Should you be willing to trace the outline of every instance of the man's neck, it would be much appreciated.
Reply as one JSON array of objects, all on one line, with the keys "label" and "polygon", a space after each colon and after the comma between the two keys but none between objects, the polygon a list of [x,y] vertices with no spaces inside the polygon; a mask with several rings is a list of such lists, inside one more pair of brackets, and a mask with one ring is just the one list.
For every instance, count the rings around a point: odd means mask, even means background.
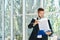
[{"label": "man's neck", "polygon": [[39,17],[38,15],[38,19],[45,18],[43,17]]}]

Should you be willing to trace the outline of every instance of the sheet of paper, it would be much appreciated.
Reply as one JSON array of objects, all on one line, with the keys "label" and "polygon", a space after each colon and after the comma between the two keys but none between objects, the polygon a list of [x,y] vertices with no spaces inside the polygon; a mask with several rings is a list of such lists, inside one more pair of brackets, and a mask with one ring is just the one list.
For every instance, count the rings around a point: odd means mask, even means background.
[{"label": "sheet of paper", "polygon": [[47,18],[43,18],[37,21],[39,21],[39,28],[40,30],[44,30],[45,32],[49,30],[50,30],[48,22],[48,19]]},{"label": "sheet of paper", "polygon": [[37,38],[42,38],[42,35],[37,35]]}]

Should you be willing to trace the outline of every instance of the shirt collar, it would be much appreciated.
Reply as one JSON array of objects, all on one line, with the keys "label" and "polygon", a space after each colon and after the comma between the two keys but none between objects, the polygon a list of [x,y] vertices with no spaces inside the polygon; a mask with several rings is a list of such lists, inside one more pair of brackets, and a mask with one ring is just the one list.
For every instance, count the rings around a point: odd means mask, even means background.
[{"label": "shirt collar", "polygon": [[39,20],[42,18],[38,17],[36,18]]}]

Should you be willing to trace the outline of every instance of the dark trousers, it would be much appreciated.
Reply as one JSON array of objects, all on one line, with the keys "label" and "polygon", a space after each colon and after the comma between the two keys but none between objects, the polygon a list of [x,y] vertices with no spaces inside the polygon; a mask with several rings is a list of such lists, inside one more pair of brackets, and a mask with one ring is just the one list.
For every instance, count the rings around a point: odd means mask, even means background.
[{"label": "dark trousers", "polygon": [[38,38],[35,40],[48,40],[48,38]]},{"label": "dark trousers", "polygon": [[42,40],[42,38],[38,38],[35,40]]},{"label": "dark trousers", "polygon": [[48,37],[45,36],[41,38],[32,38],[28,40],[48,40]]}]

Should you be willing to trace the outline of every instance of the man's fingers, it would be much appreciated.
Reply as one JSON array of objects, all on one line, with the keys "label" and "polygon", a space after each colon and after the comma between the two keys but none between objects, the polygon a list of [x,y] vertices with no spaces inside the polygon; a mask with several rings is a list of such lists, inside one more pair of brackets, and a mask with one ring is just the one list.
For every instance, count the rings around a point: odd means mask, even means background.
[{"label": "man's fingers", "polygon": [[50,32],[46,32],[47,35],[50,35],[52,33]]}]

